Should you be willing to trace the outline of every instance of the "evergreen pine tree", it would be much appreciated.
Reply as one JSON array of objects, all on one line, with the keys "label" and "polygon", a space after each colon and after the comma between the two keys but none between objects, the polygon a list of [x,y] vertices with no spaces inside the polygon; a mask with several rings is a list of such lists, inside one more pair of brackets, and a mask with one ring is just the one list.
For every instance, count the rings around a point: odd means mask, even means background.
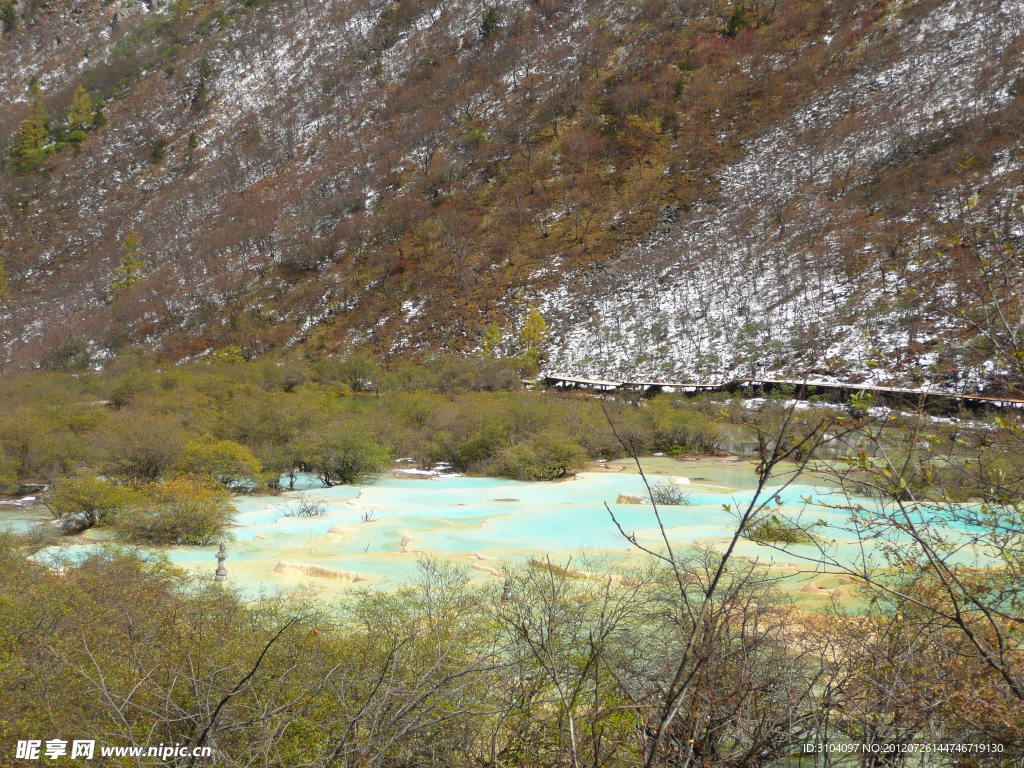
[{"label": "evergreen pine tree", "polygon": [[85,132],[93,123],[93,117],[94,103],[92,97],[80,83],[73,94],[67,117],[68,127],[72,132],[76,131]]},{"label": "evergreen pine tree", "polygon": [[16,29],[17,24],[17,16],[14,4],[11,2],[0,2],[0,32],[5,32]]},{"label": "evergreen pine tree", "polygon": [[10,148],[8,161],[16,171],[23,172],[35,169],[52,150],[48,127],[48,114],[45,106],[43,92],[38,80],[33,78],[29,89],[30,103],[29,114],[19,125]]},{"label": "evergreen pine tree", "polygon": [[144,265],[140,255],[140,240],[134,232],[129,232],[122,242],[123,256],[115,269],[114,277],[111,283],[112,300],[116,298],[128,289],[142,280]]},{"label": "evergreen pine tree", "polygon": [[524,360],[530,372],[537,373],[546,358],[544,347],[550,339],[550,332],[544,317],[536,306],[532,304],[525,323],[520,335],[521,344],[524,350]]},{"label": "evergreen pine tree", "polygon": [[488,7],[484,14],[480,29],[480,35],[481,39],[486,39],[496,31],[499,23],[499,16],[496,7]]},{"label": "evergreen pine tree", "polygon": [[489,359],[494,359],[499,357],[501,344],[503,340],[501,328],[497,323],[493,323],[487,327],[481,345],[481,351],[484,358]]},{"label": "evergreen pine tree", "polygon": [[200,61],[198,67],[198,78],[196,86],[191,99],[191,105],[193,109],[200,110],[206,106],[208,94],[209,82],[213,72],[213,68],[208,59],[204,57]]}]

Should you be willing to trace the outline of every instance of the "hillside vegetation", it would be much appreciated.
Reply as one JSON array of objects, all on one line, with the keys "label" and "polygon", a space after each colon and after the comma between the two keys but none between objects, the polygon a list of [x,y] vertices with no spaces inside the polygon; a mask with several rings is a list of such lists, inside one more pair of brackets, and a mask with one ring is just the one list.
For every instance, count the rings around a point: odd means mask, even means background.
[{"label": "hillside vegetation", "polygon": [[537,299],[553,330],[550,365],[578,373],[713,376],[792,369],[853,378],[926,381],[948,386],[998,385],[1009,372],[999,343],[1020,324],[1021,40],[1024,6],[1020,0],[804,1],[550,2],[241,0],[105,3],[60,1],[5,4],[0,50],[0,140],[9,150],[0,184],[0,231],[7,288],[2,334],[5,366],[101,362],[140,344],[174,360],[234,345],[248,358],[291,343],[328,351],[366,344],[381,357],[478,348],[493,323],[511,340]]},{"label": "hillside vegetation", "polygon": [[[580,468],[589,459],[619,457],[626,451],[607,423],[611,415],[637,451],[701,454],[716,453],[722,440],[720,404],[663,397],[640,410],[617,402],[602,406],[592,400],[516,391],[514,371],[504,363],[466,365],[461,358],[438,358],[422,366],[384,371],[366,358],[354,357],[313,362],[290,358],[250,362],[217,360],[159,369],[138,361],[114,365],[101,374],[32,373],[8,375],[0,384],[0,493],[12,493],[23,483],[54,484],[58,514],[84,510],[97,523],[96,505],[81,498],[110,498],[99,507],[137,506],[113,486],[124,486],[166,497],[159,483],[181,477],[200,479],[223,490],[277,492],[293,483],[296,471],[316,472],[325,485],[366,481],[401,457],[426,470],[440,464],[452,470],[528,480],[554,480]],[[201,494],[198,489],[183,488],[191,498]]]}]

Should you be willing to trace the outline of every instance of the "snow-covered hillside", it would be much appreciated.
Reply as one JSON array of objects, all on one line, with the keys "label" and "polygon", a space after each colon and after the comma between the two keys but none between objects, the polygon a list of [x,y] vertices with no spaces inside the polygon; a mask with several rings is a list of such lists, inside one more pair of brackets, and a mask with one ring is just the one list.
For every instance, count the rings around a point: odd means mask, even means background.
[{"label": "snow-covered hillside", "polygon": [[[935,253],[945,246],[936,235],[946,226],[1003,227],[1006,238],[1024,238],[1024,134],[1018,132],[992,151],[987,170],[961,183],[947,181],[923,192],[918,210],[881,210],[867,216],[856,215],[856,192],[900,161],[919,169],[934,142],[972,130],[981,122],[1000,119],[1018,94],[1022,67],[1018,52],[1024,23],[1024,1],[961,0],[935,4],[906,19],[896,15],[900,4],[893,3],[885,44],[895,52],[892,58],[866,58],[850,76],[820,93],[771,130],[746,145],[744,158],[718,174],[718,194],[690,212],[685,221],[664,229],[604,268],[580,270],[566,283],[545,294],[543,306],[557,332],[549,368],[584,375],[669,378],[675,380],[814,371],[849,378],[896,380],[912,377],[945,385],[982,384],[989,372],[983,367],[942,375],[931,370],[943,341],[954,341],[959,326],[949,303],[932,299],[951,289],[944,271],[951,256],[917,260],[922,251]],[[863,249],[865,268],[851,273],[841,265],[850,248]],[[902,223],[898,251],[883,236]],[[907,264],[902,273],[882,263],[894,256]],[[932,296],[914,295],[927,277]]]}]

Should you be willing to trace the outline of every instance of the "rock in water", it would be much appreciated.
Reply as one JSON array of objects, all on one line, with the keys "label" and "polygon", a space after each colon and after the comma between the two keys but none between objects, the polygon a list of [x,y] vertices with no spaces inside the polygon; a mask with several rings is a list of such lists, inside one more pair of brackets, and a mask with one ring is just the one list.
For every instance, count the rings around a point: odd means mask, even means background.
[{"label": "rock in water", "polygon": [[616,504],[643,504],[646,502],[641,497],[629,495],[621,493],[616,500]]},{"label": "rock in water", "polygon": [[59,519],[52,522],[59,530],[62,535],[74,535],[92,527],[93,523],[89,516],[84,513],[79,512],[66,515]]}]

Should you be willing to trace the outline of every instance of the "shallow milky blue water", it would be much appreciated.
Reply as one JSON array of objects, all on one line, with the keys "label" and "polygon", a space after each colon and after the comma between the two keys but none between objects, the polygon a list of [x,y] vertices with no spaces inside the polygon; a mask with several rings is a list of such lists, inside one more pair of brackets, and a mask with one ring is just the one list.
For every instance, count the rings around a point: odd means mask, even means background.
[{"label": "shallow milky blue water", "polygon": [[[621,548],[626,545],[604,506],[606,501],[626,531],[650,529],[655,523],[650,505],[615,504],[619,494],[643,496],[646,490],[639,475],[611,474],[584,474],[571,481],[555,483],[528,483],[486,478],[385,479],[361,488],[347,486],[305,491],[305,497],[323,502],[327,514],[317,518],[294,518],[284,514],[295,502],[293,493],[278,497],[239,497],[234,538],[240,542],[276,534],[325,534],[338,524],[349,524],[360,530],[344,550],[363,552],[367,543],[387,542],[390,538],[401,538],[399,530],[414,533],[417,548],[454,552],[471,552],[493,548],[520,548],[541,551],[569,551],[582,548]],[[753,491],[700,492],[695,489],[689,493],[689,505],[662,507],[662,518],[668,527],[684,526],[689,530],[676,532],[681,541],[729,534],[735,519],[722,510],[722,504],[745,505],[752,498]],[[785,503],[798,504],[801,496],[821,496],[825,489],[792,485],[783,495]],[[668,481],[665,477],[651,476],[651,482]],[[369,512],[373,522],[362,522]]]},{"label": "shallow milky blue water", "polygon": [[[308,584],[330,592],[356,585],[392,588],[415,578],[419,556],[428,555],[465,564],[474,577],[491,578],[503,562],[523,562],[531,557],[550,555],[555,562],[580,561],[589,552],[620,560],[637,556],[611,519],[606,503],[625,531],[636,534],[641,542],[657,548],[661,543],[651,505],[615,503],[620,494],[645,498],[646,490],[641,476],[624,472],[588,472],[563,482],[533,483],[461,476],[425,478],[383,477],[372,485],[318,488],[316,478],[301,476],[297,487],[309,489],[275,496],[239,496],[235,501],[237,510],[227,564],[230,582],[250,593]],[[674,544],[720,544],[733,534],[736,518],[722,507],[744,508],[752,498],[753,472],[743,464],[691,467],[702,480],[685,485],[689,505],[661,507],[662,519]],[[171,561],[197,573],[213,574],[215,547],[176,547],[162,550]],[[803,499],[839,503],[827,488],[795,484],[779,493],[782,513],[793,514],[804,507]],[[804,509],[805,520],[823,519],[831,525],[822,534],[837,536],[848,515],[816,503]],[[325,505],[325,515],[313,518],[290,517],[285,513],[296,505],[300,493]],[[770,561],[795,559],[744,540],[736,552]],[[854,559],[860,550],[857,542],[839,539],[829,548],[843,559]],[[92,547],[62,547],[64,555],[84,556]],[[650,483],[669,482],[668,476],[651,475]],[[311,566],[329,571],[313,575],[302,570]],[[794,549],[811,554],[811,546]]]},{"label": "shallow milky blue water", "polygon": [[[533,556],[551,555],[559,563],[572,557],[578,563],[585,553],[609,553],[618,559],[634,553],[610,517],[605,502],[624,529],[654,547],[660,544],[651,506],[615,503],[620,494],[643,497],[646,493],[642,478],[632,473],[584,473],[568,482],[528,483],[489,478],[449,477],[414,479],[387,477],[365,487],[315,488],[309,478],[299,478],[310,486],[304,496],[324,503],[326,515],[316,518],[287,517],[284,512],[296,503],[296,492],[277,497],[240,496],[227,567],[233,581],[248,586],[289,586],[305,581],[328,587],[333,580],[273,571],[278,562],[318,566],[359,574],[366,585],[395,586],[414,577],[418,555],[426,554],[470,565],[472,574],[484,578],[504,562],[521,562]],[[687,488],[690,505],[662,507],[662,519],[676,543],[715,542],[731,535],[736,519],[722,505],[745,506],[754,492],[693,484]],[[191,569],[211,568],[213,548],[179,548],[168,551],[169,559]],[[793,485],[781,496],[784,504],[799,505],[805,496],[824,497],[827,489]],[[743,541],[740,552],[778,559],[780,555]],[[815,507],[812,515],[840,523],[846,518],[843,513]],[[654,474],[651,483],[671,480]]]}]

